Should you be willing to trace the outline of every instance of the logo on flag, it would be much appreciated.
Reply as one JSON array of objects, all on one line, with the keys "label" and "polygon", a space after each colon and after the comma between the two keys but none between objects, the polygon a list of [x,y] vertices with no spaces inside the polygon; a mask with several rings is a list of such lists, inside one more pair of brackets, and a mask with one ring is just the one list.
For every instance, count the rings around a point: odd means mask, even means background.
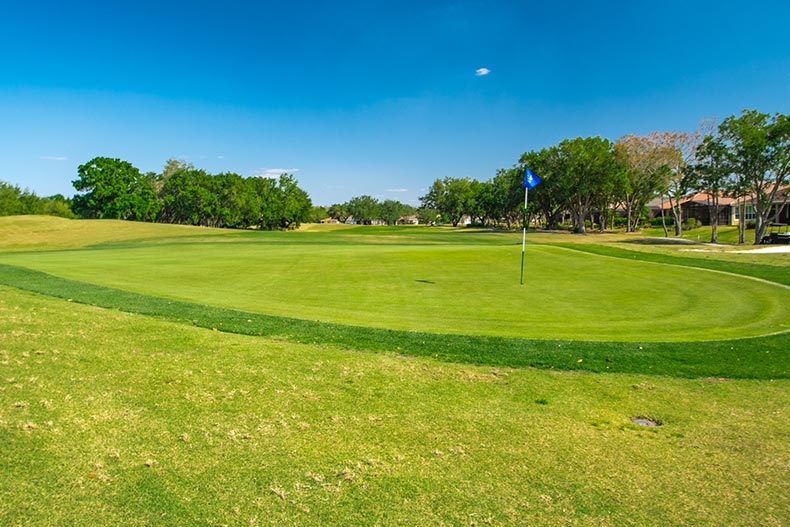
[{"label": "logo on flag", "polygon": [[525,168],[525,173],[523,185],[528,190],[533,188],[541,182],[541,178],[537,177],[529,168]]}]

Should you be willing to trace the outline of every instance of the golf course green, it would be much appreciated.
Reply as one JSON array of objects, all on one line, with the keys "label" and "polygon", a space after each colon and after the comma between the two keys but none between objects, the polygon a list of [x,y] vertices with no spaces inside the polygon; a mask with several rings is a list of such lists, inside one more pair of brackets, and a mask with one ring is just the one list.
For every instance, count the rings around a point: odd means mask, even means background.
[{"label": "golf course green", "polygon": [[500,336],[525,338],[624,341],[700,341],[765,335],[790,330],[786,313],[790,300],[790,288],[756,279],[704,269],[612,258],[544,244],[529,244],[525,255],[525,285],[519,285],[520,246],[516,236],[502,236],[494,240],[459,235],[426,245],[419,235],[408,236],[408,229],[401,229],[391,243],[371,243],[374,237],[350,240],[326,231],[319,240],[314,233],[291,233],[288,240],[262,233],[246,239],[206,237],[198,241],[179,238],[145,243],[118,243],[55,251],[24,251],[0,255],[0,263],[29,268],[66,278],[148,295],[278,316],[358,326],[437,333]]}]

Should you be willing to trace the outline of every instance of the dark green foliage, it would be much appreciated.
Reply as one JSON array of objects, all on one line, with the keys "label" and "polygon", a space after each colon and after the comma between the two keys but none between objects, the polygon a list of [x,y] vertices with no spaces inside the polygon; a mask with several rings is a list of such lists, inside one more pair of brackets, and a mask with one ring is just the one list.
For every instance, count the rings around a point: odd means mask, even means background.
[{"label": "dark green foliage", "polygon": [[707,153],[714,154],[715,161],[723,166],[712,166],[713,172],[723,171],[735,174],[734,195],[748,195],[755,210],[755,226],[754,243],[758,244],[762,238],[769,221],[773,204],[778,198],[780,188],[790,182],[790,115],[778,113],[771,115],[752,110],[744,110],[740,116],[733,115],[725,119],[718,128],[717,135],[711,139],[711,147]]},{"label": "dark green foliage", "polygon": [[302,343],[325,343],[357,349],[431,357],[452,362],[463,362],[508,367],[533,367],[553,369],[652,374],[680,377],[715,377],[769,379],[790,378],[790,334],[732,340],[685,343],[648,342],[644,343],[541,340],[480,336],[446,335],[349,326],[258,314],[143,295],[66,279],[40,272],[12,266],[0,265],[0,283],[14,287],[83,303],[168,319],[207,328],[242,334],[271,336]]},{"label": "dark green foliage", "polygon": [[61,195],[55,195],[48,197],[40,197],[26,189],[22,190],[19,186],[0,181],[0,216],[21,215],[47,215],[58,216],[68,218],[73,218],[70,201]]},{"label": "dark green foliage", "polygon": [[309,216],[309,223],[319,223],[323,220],[329,217],[328,212],[326,207],[313,205],[311,208]]},{"label": "dark green foliage", "polygon": [[78,167],[78,178],[71,183],[80,194],[75,195],[72,208],[77,215],[84,218],[111,219],[119,219],[141,221],[153,221],[161,206],[151,180],[141,174],[139,170],[128,162],[115,158],[97,157]]},{"label": "dark green foliage", "polygon": [[472,178],[458,178],[446,177],[434,181],[427,194],[420,198],[424,208],[435,209],[444,217],[448,219],[453,226],[457,226],[464,215],[473,216],[475,204],[475,190]]},{"label": "dark green foliage", "polygon": [[347,204],[346,206],[349,213],[358,224],[370,224],[375,219],[379,219],[379,201],[368,195],[363,195],[361,196],[353,197]]}]

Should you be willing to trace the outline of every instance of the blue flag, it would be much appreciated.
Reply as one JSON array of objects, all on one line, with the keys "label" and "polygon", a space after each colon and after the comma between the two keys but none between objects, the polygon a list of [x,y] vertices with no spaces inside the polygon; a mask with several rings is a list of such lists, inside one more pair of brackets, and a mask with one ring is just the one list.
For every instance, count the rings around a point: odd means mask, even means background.
[{"label": "blue flag", "polygon": [[524,180],[523,184],[526,189],[531,189],[538,185],[542,180],[537,176],[528,168],[526,168],[525,173]]}]

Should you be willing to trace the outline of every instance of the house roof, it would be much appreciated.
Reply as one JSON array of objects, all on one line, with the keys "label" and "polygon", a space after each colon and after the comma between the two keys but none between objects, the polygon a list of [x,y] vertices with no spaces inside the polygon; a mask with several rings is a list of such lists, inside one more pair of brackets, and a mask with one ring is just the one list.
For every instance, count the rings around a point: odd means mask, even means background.
[{"label": "house roof", "polygon": [[[783,202],[790,197],[790,185],[779,188],[774,199],[774,203],[779,203]],[[748,204],[754,201],[754,196],[749,196],[745,200]]]},{"label": "house roof", "polygon": [[[699,192],[697,193],[689,194],[680,200],[681,205],[688,203],[708,206],[709,202],[709,193]],[[736,202],[736,199],[726,196],[722,193],[719,193],[719,206],[725,206],[730,205]],[[648,208],[656,210],[661,210],[662,206],[662,201],[660,197],[649,201],[646,205]],[[668,199],[663,199],[663,210],[670,210],[671,207]]]}]

